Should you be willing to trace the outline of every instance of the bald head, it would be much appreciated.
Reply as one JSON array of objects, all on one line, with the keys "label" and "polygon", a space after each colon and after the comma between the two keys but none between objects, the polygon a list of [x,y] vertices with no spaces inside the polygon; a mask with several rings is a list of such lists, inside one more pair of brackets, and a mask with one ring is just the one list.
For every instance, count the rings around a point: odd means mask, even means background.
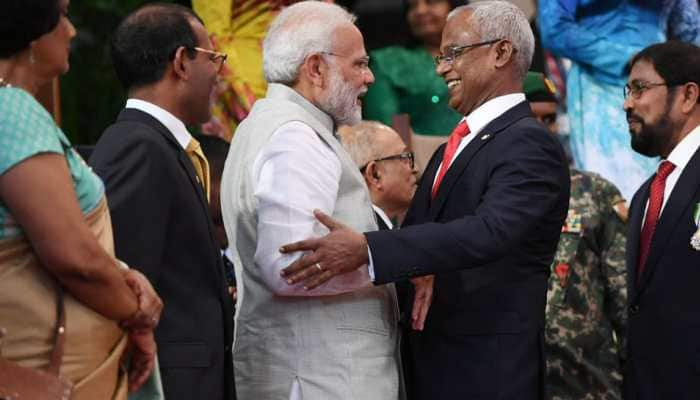
[{"label": "bald head", "polygon": [[389,155],[385,153],[387,149],[398,143],[403,143],[399,135],[391,128],[381,123],[374,121],[363,121],[353,126],[344,126],[339,129],[338,133],[342,143],[345,148],[350,154],[356,165],[360,168],[366,165],[371,161]]},{"label": "bald head", "polygon": [[363,121],[351,127],[347,126],[343,127],[338,132],[343,145],[350,154],[353,160],[362,173],[368,188],[373,204],[382,209],[391,219],[400,219],[408,208],[415,192],[417,171],[413,167],[413,154],[407,152],[407,147],[399,135],[391,128],[378,122],[370,121]]}]

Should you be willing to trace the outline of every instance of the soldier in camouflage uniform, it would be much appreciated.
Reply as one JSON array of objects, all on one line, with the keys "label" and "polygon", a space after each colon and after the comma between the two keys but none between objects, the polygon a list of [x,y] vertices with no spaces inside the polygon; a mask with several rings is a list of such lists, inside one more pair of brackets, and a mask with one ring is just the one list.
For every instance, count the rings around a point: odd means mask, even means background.
[{"label": "soldier in camouflage uniform", "polygon": [[[620,399],[622,378],[621,367],[624,357],[626,330],[626,269],[625,265],[626,205],[618,189],[608,181],[596,174],[571,169],[571,192],[569,210],[552,267],[547,294],[545,345],[547,361],[546,398],[555,400]],[[525,81],[525,91],[535,113],[550,129],[554,128],[553,118],[556,114],[556,102],[553,86],[540,75],[531,73]]]}]

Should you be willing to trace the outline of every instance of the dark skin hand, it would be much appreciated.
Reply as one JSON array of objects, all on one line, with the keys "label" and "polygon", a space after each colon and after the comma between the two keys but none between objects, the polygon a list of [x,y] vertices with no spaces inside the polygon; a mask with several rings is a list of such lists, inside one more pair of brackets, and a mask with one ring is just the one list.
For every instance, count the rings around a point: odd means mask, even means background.
[{"label": "dark skin hand", "polygon": [[155,358],[157,351],[157,346],[154,338],[154,334],[153,330],[143,330],[136,329],[129,331],[128,338],[129,342],[128,346],[130,351],[124,354],[131,354],[128,377],[129,391],[133,393],[139,389],[146,381],[150,376],[153,371],[155,364]]},{"label": "dark skin hand", "polygon": [[130,354],[129,373],[129,391],[133,393],[139,389],[151,375],[154,368],[157,349],[154,337],[154,331],[159,321],[163,304],[148,280],[143,274],[136,270],[130,269],[125,274],[125,281],[138,297],[139,309],[130,319],[121,322],[121,326],[128,330],[129,350],[124,354]]},{"label": "dark skin hand", "polygon": [[[290,286],[303,281],[305,290],[311,290],[339,275],[351,272],[369,263],[368,245],[364,235],[355,231],[318,210],[314,210],[315,217],[330,230],[329,234],[321,238],[308,239],[285,245],[280,248],[281,253],[307,252],[306,254],[281,271],[281,275]],[[415,287],[415,294],[412,315],[412,323],[413,329],[422,330],[433,298],[433,275],[410,279]]]},{"label": "dark skin hand", "polygon": [[[280,253],[292,253],[300,251],[308,252],[289,266],[281,271],[281,276],[290,284],[304,282],[304,290],[311,290],[326,282],[336,276],[356,270],[369,262],[368,248],[365,236],[334,220],[319,210],[314,210],[315,217],[330,230],[329,234],[321,238],[307,239],[280,247]],[[320,270],[316,265],[317,263],[321,265]]]},{"label": "dark skin hand", "polygon": [[134,269],[130,269],[125,274],[125,281],[136,295],[138,299],[138,311],[130,318],[121,322],[121,327],[125,329],[155,329],[159,321],[163,306],[162,300],[158,296],[154,289],[146,277],[140,272]]}]

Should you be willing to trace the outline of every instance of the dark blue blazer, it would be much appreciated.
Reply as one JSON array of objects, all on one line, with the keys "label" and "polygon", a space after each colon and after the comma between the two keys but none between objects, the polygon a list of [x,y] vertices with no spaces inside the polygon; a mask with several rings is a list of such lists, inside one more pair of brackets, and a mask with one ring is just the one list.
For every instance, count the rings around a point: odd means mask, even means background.
[{"label": "dark blue blazer", "polygon": [[629,211],[627,254],[629,314],[628,350],[623,389],[624,398],[628,400],[687,399],[700,400],[700,251],[693,249],[690,244],[691,237],[698,229],[691,215],[700,202],[700,150],[697,150],[683,171],[664,207],[652,239],[650,250],[642,276],[637,277],[637,269],[640,234],[650,187],[653,176],[641,186],[634,196]]},{"label": "dark blue blazer", "polygon": [[116,122],[105,130],[93,151],[90,162],[96,172],[104,181],[113,224],[116,256],[146,275],[165,303],[159,325],[155,333],[163,387],[166,399],[234,399],[234,389],[231,346],[233,326],[232,316],[233,304],[227,291],[222,260],[215,236],[207,201],[191,162],[182,148],[168,129],[150,115],[136,109],[124,109]]},{"label": "dark blue blazer", "polygon": [[376,283],[392,282],[419,275],[435,274],[434,300],[428,316],[426,327],[414,349],[416,373],[413,379],[418,399],[540,399],[543,394],[544,358],[542,339],[548,273],[568,207],[570,181],[566,158],[560,144],[533,116],[526,101],[512,108],[486,126],[457,157],[445,176],[435,199],[431,199],[431,187],[444,152],[444,145],[437,150],[427,167],[401,230],[366,233],[374,264]]}]

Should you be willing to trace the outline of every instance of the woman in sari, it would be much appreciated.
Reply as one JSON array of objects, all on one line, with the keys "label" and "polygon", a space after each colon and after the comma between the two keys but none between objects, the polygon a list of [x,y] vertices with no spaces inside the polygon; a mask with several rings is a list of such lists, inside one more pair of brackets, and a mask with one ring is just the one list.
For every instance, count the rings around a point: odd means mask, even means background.
[{"label": "woman in sari", "polygon": [[[126,399],[127,390],[136,390],[151,374],[156,350],[153,333],[162,309],[162,302],[144,276],[114,259],[111,225],[102,183],[71,146],[64,134],[35,98],[38,88],[68,70],[69,43],[76,33],[67,16],[68,0],[5,0],[0,18],[0,112],[0,327],[5,335],[0,340],[0,356],[25,368],[46,369],[52,349],[56,320],[56,292],[62,290],[66,321],[64,351],[60,371],[74,386],[72,400]],[[127,345],[131,349],[128,379],[119,366]]]}]

